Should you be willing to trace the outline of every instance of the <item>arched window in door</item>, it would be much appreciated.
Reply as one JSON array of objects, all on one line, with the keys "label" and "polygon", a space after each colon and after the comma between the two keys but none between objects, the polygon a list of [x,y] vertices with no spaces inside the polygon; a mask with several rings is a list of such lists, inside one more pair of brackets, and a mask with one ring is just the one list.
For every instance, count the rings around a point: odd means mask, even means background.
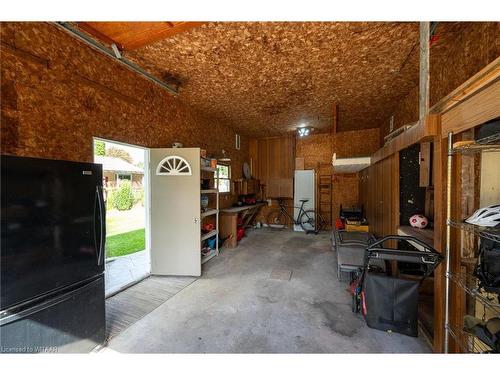
[{"label": "arched window in door", "polygon": [[156,174],[159,175],[179,176],[186,175],[192,175],[191,165],[183,158],[179,156],[168,156],[160,161],[156,169]]}]

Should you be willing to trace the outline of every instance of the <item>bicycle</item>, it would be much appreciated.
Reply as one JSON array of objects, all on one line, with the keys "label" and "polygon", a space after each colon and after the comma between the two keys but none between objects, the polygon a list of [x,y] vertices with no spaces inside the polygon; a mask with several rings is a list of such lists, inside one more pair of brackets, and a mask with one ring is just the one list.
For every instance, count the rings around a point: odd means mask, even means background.
[{"label": "bicycle", "polygon": [[266,220],[269,227],[274,228],[286,228],[290,219],[295,225],[300,225],[305,232],[318,232],[324,226],[325,222],[321,215],[313,210],[304,210],[304,204],[309,201],[306,199],[300,200],[302,203],[300,207],[293,207],[295,208],[299,208],[297,219],[294,219],[287,211],[283,199],[278,199],[279,208],[273,210],[267,215]]}]

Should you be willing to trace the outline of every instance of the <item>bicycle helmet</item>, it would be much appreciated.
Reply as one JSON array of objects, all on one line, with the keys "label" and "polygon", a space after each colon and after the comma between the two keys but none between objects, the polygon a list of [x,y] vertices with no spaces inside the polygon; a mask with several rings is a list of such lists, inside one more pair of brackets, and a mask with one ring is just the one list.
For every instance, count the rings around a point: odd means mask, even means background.
[{"label": "bicycle helmet", "polygon": [[494,227],[500,224],[500,204],[496,204],[498,205],[493,205],[478,209],[474,214],[464,221],[470,224],[487,227]]}]

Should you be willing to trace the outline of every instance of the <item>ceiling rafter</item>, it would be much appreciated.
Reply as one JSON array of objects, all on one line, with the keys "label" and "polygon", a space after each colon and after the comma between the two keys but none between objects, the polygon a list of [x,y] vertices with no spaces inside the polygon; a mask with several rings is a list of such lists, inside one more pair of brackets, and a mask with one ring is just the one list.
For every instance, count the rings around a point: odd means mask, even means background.
[{"label": "ceiling rafter", "polygon": [[98,39],[103,43],[109,45],[115,44],[121,51],[129,51],[140,48],[189,30],[193,28],[201,26],[204,22],[178,22],[165,21],[161,22],[77,22],[78,26],[84,31]]}]

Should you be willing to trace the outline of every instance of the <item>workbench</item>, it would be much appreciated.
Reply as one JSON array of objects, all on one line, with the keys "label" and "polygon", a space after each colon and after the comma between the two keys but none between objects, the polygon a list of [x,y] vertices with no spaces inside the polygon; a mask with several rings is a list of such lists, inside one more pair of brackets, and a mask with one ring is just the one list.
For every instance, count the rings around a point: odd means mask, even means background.
[{"label": "workbench", "polygon": [[233,248],[237,246],[237,226],[238,216],[241,215],[244,227],[252,223],[259,211],[260,207],[264,206],[267,203],[257,203],[255,204],[228,208],[220,210],[220,238],[227,238],[224,244],[225,247]]}]

